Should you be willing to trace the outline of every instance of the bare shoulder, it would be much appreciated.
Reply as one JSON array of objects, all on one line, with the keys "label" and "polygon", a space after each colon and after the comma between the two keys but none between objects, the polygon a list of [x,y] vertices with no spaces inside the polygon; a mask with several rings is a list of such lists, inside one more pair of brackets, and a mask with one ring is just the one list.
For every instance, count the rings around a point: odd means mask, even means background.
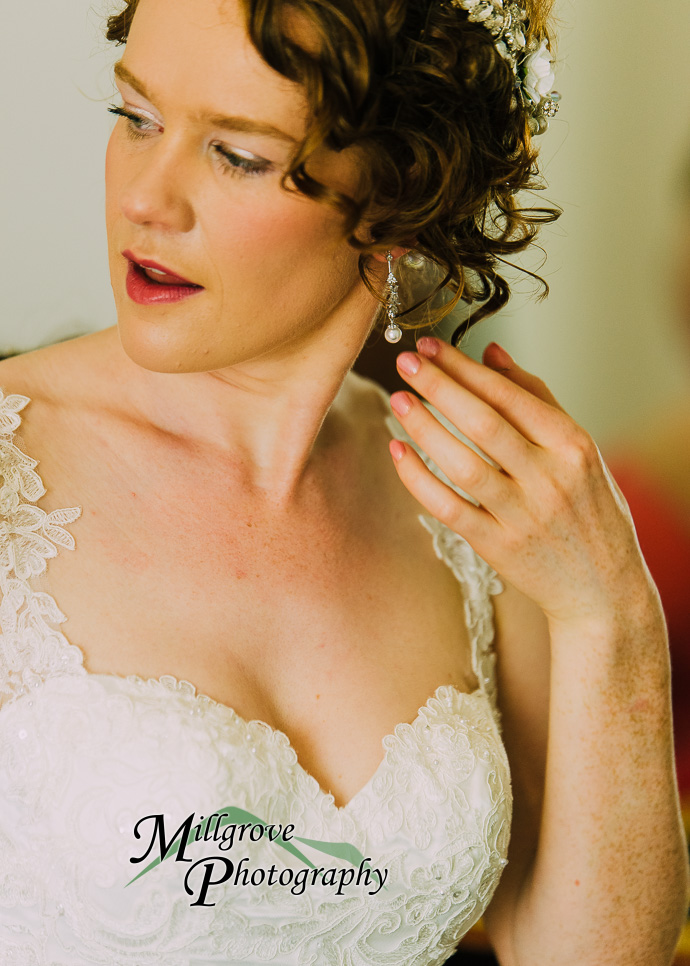
[{"label": "bare shoulder", "polygon": [[107,375],[111,357],[105,349],[108,339],[107,330],[46,346],[0,360],[0,388],[4,396],[25,395],[31,402],[19,411],[20,422],[12,439],[21,452],[38,462],[37,470],[46,489],[42,507],[48,511],[57,506],[71,505],[73,492],[80,490],[80,477],[83,467],[83,454],[91,450],[85,443],[85,427],[89,422],[89,414],[101,412],[104,394],[113,382]]},{"label": "bare shoulder", "polygon": [[98,386],[101,380],[102,371],[107,364],[107,353],[103,351],[112,335],[111,330],[103,330],[42,347],[0,360],[0,388],[5,394],[16,393],[28,396],[32,401],[56,404],[66,398],[84,398]]},{"label": "bare shoulder", "polygon": [[502,964],[509,966],[513,963],[512,936],[516,903],[524,880],[536,851],[543,804],[549,719],[550,675],[550,642],[547,619],[539,607],[501,577],[505,590],[491,598],[494,605],[497,699],[502,721],[503,739],[510,766],[513,795],[513,815],[507,865],[483,918],[487,933]]}]

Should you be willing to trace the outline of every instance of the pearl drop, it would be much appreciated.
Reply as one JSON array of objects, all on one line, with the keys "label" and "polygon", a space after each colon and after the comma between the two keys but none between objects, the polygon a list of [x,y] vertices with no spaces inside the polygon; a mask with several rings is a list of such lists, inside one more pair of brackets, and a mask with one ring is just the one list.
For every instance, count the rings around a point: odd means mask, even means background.
[{"label": "pearl drop", "polygon": [[388,342],[393,343],[399,342],[402,337],[402,331],[397,324],[389,324],[385,331],[385,337]]}]

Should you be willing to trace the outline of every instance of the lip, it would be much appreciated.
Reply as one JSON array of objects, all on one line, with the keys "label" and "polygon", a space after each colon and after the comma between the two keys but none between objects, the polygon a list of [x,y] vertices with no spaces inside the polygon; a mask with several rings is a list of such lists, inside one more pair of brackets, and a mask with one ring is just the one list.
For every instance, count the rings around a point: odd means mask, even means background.
[{"label": "lip", "polygon": [[165,305],[178,302],[204,291],[203,287],[191,284],[163,284],[151,281],[140,264],[129,259],[126,281],[126,290],[130,299],[138,305]]},{"label": "lip", "polygon": [[124,250],[121,254],[130,261],[144,267],[156,269],[161,271],[177,279],[181,285],[195,286],[201,288],[201,286],[182,276],[180,274],[153,260],[140,258],[134,254],[131,250]]}]

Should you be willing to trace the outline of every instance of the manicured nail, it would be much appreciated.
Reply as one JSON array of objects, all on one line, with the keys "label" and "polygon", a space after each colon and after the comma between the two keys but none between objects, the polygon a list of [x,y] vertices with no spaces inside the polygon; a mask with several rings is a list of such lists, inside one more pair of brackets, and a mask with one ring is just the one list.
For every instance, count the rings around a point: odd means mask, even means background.
[{"label": "manicured nail", "polygon": [[402,390],[391,395],[390,400],[392,408],[398,415],[405,416],[411,410],[411,400],[408,394]]},{"label": "manicured nail", "polygon": [[497,363],[507,366],[515,363],[513,359],[502,346],[495,342],[492,342],[488,345],[491,349],[493,356]]},{"label": "manicured nail", "polygon": [[404,352],[397,357],[397,364],[399,369],[406,374],[413,375],[419,371],[420,365],[420,360],[416,353],[410,352]]},{"label": "manicured nail", "polygon": [[397,440],[391,440],[389,443],[389,449],[393,458],[396,462],[401,459],[405,452],[405,448],[404,444]]},{"label": "manicured nail", "polygon": [[437,355],[440,349],[440,341],[432,337],[422,337],[417,341],[416,346],[419,353],[428,358],[432,358]]}]

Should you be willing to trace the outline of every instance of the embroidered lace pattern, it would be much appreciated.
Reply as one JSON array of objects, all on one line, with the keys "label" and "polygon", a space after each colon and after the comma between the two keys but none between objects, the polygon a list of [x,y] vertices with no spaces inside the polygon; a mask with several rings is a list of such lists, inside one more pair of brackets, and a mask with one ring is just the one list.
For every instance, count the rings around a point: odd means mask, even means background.
[{"label": "embroidered lace pattern", "polygon": [[[82,654],[56,627],[67,619],[50,595],[31,591],[30,582],[61,549],[75,549],[75,541],[65,528],[79,518],[80,506],[47,512],[33,505],[45,492],[36,465],[12,440],[29,397],[0,392],[0,710],[0,962],[9,966],[204,966],[208,964],[317,964],[323,966],[432,966],[445,962],[489,904],[506,862],[512,812],[509,764],[501,738],[495,692],[491,595],[502,590],[497,576],[460,537],[425,516],[437,552],[462,584],[478,689],[468,695],[449,685],[440,685],[411,722],[400,723],[382,742],[383,759],[367,783],[343,808],[301,766],[287,736],[260,721],[249,721],[168,674],[155,679],[86,672]],[[358,863],[324,854],[308,842],[349,843],[374,868],[388,871],[384,889],[365,879],[344,887],[307,884],[301,893],[283,885],[241,885],[229,879],[212,886],[204,905],[196,904],[206,856],[221,856],[248,869],[305,870],[305,862],[264,838],[221,852],[210,842],[194,842],[193,864],[168,858],[127,886],[143,867],[129,861],[146,850],[132,833],[139,818],[163,814],[169,838],[191,813],[197,821],[234,805],[265,823],[293,823],[297,846],[317,868],[356,869]]]}]

